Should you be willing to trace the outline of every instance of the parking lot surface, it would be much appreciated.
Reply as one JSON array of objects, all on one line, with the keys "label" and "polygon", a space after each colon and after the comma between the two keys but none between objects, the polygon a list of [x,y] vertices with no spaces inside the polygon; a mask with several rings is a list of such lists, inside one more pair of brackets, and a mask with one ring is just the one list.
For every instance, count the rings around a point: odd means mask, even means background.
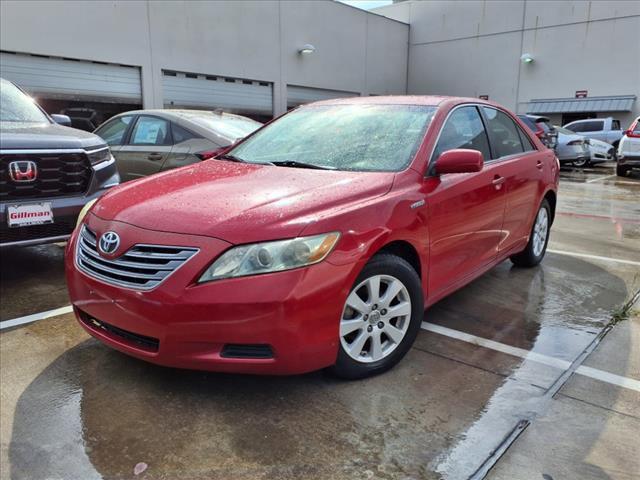
[{"label": "parking lot surface", "polygon": [[380,376],[360,381],[341,381],[323,372],[291,377],[258,377],[175,370],[147,364],[121,354],[88,337],[66,309],[50,312],[50,318],[14,326],[20,318],[68,306],[60,245],[52,245],[2,251],[0,291],[1,457],[0,477],[16,479],[50,478],[245,479],[289,478],[338,479],[460,479],[464,478],[527,479],[637,479],[640,466],[640,319],[636,314],[616,324],[623,307],[640,289],[640,177],[616,178],[610,164],[595,169],[562,171],[557,211],[547,255],[540,268],[516,269],[507,261],[425,312],[423,328],[412,350],[396,368]]}]

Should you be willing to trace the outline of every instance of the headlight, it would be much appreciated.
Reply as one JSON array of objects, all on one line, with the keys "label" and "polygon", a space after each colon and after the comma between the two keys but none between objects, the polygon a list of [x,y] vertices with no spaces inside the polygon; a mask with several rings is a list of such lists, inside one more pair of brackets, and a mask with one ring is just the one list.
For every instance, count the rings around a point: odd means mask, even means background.
[{"label": "headlight", "polygon": [[99,149],[87,152],[87,156],[89,159],[91,164],[94,165],[98,164],[102,162],[107,161],[111,159],[111,155],[109,147],[104,147]]},{"label": "headlight", "polygon": [[285,240],[244,245],[231,248],[218,258],[203,274],[198,281],[199,283],[213,280],[287,270],[317,263],[323,260],[332,250],[340,236],[336,231],[331,233]]},{"label": "headlight", "polygon": [[78,218],[76,224],[76,228],[81,223],[88,212],[98,199],[93,199],[86,203],[79,213]]}]

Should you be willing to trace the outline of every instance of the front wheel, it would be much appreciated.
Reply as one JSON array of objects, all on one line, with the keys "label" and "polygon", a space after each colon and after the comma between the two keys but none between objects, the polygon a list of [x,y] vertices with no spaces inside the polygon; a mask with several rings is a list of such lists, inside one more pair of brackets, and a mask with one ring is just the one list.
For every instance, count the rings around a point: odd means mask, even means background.
[{"label": "front wheel", "polygon": [[336,362],[332,369],[335,374],[341,377],[351,379],[362,378],[388,370],[403,358],[413,343],[419,331],[424,311],[423,296],[420,279],[411,265],[402,258],[389,254],[378,254],[364,268],[356,280],[346,300],[340,322],[339,335],[340,346]]},{"label": "front wheel", "polygon": [[551,210],[548,201],[544,198],[538,211],[530,234],[529,241],[525,249],[521,252],[510,257],[513,264],[519,267],[532,267],[539,264],[542,260],[546,252],[548,242],[551,223]]}]

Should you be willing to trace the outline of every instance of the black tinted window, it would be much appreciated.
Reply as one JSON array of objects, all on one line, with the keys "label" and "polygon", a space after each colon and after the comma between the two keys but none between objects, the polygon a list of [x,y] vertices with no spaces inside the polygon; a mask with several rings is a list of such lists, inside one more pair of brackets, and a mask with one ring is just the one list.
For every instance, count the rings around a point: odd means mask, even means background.
[{"label": "black tinted window", "polygon": [[533,144],[530,139],[522,129],[518,127],[518,132],[525,152],[535,150],[535,148]]},{"label": "black tinted window", "polygon": [[612,123],[612,130],[619,130],[621,129],[620,122],[619,120],[613,120]]},{"label": "black tinted window", "polygon": [[[604,121],[590,121],[586,122],[583,122],[581,126],[582,128],[578,131],[585,132],[589,132],[602,131],[604,128]],[[574,129],[570,129],[575,132],[576,130]]]},{"label": "black tinted window", "polygon": [[98,128],[94,133],[101,137],[109,145],[122,145],[126,131],[133,117],[131,116],[122,116],[109,121]]},{"label": "black tinted window", "polygon": [[436,146],[434,152],[433,159],[436,160],[443,152],[454,149],[471,149],[480,151],[483,155],[484,159],[488,160],[490,156],[489,146],[486,132],[477,108],[473,106],[457,108],[448,118],[442,129]]},{"label": "black tinted window", "polygon": [[493,158],[499,158],[524,152],[517,126],[509,116],[498,110],[486,107],[482,107],[487,121],[487,128],[491,142],[493,153]]}]

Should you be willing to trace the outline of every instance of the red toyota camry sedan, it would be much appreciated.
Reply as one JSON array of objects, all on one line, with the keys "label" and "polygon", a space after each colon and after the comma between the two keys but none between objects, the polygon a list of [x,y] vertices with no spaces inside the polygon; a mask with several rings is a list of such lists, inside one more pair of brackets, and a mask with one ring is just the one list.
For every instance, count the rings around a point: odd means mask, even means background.
[{"label": "red toyota camry sedan", "polygon": [[498,105],[474,99],[420,96],[353,98],[320,102],[297,108],[260,129],[218,158],[123,185],[110,191],[94,204],[75,230],[66,250],[66,271],[71,300],[80,325],[105,344],[138,358],[166,366],[241,373],[294,374],[330,367],[341,377],[357,378],[385,371],[406,355],[419,330],[426,308],[508,258],[517,266],[531,267],[543,260],[554,216],[559,170],[557,159],[513,114]]}]

